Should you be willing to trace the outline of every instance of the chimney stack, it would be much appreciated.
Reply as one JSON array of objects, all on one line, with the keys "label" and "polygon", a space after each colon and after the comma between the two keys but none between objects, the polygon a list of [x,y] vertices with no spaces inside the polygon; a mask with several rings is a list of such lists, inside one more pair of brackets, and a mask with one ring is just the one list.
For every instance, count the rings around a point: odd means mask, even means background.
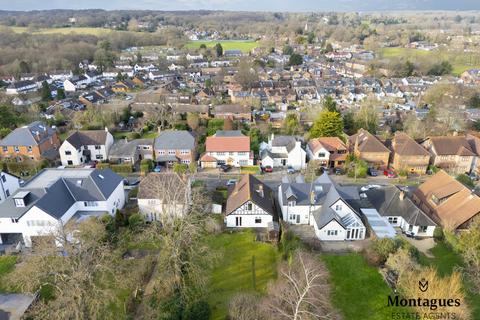
[{"label": "chimney stack", "polygon": [[259,184],[258,186],[258,190],[257,191],[259,195],[260,195],[263,199],[264,195],[263,185]]},{"label": "chimney stack", "polygon": [[405,197],[405,191],[403,190],[401,190],[399,195],[399,199],[403,201]]}]

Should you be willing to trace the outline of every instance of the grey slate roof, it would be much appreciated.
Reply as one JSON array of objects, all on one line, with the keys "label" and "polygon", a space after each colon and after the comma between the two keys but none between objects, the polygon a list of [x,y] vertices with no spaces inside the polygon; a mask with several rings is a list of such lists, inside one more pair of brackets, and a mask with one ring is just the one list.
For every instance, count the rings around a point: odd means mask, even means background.
[{"label": "grey slate roof", "polygon": [[310,205],[310,193],[311,191],[315,193],[315,205],[322,205],[328,192],[331,187],[331,184],[314,184],[312,187],[310,183],[298,183],[281,183],[282,197],[282,203],[287,203],[287,199],[291,196],[294,196],[296,200],[296,205],[304,205],[306,206]]},{"label": "grey slate roof", "polygon": [[123,140],[119,140],[114,143],[111,148],[109,152],[109,158],[133,157],[134,157],[137,151],[137,148],[139,144],[139,141],[135,140],[129,141]]},{"label": "grey slate roof", "polygon": [[369,201],[372,205],[379,212],[381,216],[400,216],[409,224],[417,226],[436,226],[437,224],[432,220],[419,208],[414,203],[406,194],[403,200],[400,199],[401,190],[395,186],[388,186],[380,189],[371,189],[366,192]]},{"label": "grey slate roof", "polygon": [[296,142],[296,138],[292,136],[274,136],[274,138],[272,142],[272,146],[275,147],[286,147],[287,151],[290,152],[295,146]]},{"label": "grey slate roof", "polygon": [[244,136],[240,130],[219,130],[215,132],[215,137],[233,137]]},{"label": "grey slate roof", "polygon": [[[20,219],[31,207],[36,206],[58,220],[76,201],[104,201],[109,198],[118,185],[122,182],[123,178],[109,169],[104,170],[90,169],[45,169],[34,177],[9,198],[0,205],[0,217],[13,218]],[[25,199],[25,207],[16,207],[13,199],[15,195],[26,191],[30,192]]]},{"label": "grey slate roof", "polygon": [[164,131],[159,134],[159,136],[155,138],[154,147],[155,150],[191,150],[195,148],[195,139],[193,135],[189,132],[184,130],[180,130],[178,131]]},{"label": "grey slate roof", "polygon": [[[0,142],[0,146],[32,146],[40,144],[44,141],[50,138],[56,131],[49,127],[41,121],[35,121],[24,127],[17,128],[9,134]],[[37,131],[40,135],[40,140],[37,141],[36,136]],[[47,133],[45,136],[45,130]]]}]

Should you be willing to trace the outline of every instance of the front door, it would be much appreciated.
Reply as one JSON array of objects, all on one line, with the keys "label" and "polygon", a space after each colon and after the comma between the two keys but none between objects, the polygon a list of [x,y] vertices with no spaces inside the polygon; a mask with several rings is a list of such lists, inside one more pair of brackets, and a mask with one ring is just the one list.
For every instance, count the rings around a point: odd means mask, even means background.
[{"label": "front door", "polygon": [[242,217],[236,217],[236,226],[239,227],[242,225]]},{"label": "front door", "polygon": [[300,215],[297,214],[296,217],[296,223],[299,224],[300,222]]}]

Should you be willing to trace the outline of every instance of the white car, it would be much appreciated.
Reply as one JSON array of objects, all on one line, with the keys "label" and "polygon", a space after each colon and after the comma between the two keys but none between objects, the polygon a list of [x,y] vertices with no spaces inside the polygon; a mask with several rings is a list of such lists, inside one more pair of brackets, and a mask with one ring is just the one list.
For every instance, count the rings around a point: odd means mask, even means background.
[{"label": "white car", "polygon": [[382,187],[379,185],[367,185],[362,187],[359,189],[363,192],[367,191],[371,189],[378,189]]},{"label": "white car", "polygon": [[226,184],[228,186],[235,185],[237,181],[236,179],[229,179]]}]

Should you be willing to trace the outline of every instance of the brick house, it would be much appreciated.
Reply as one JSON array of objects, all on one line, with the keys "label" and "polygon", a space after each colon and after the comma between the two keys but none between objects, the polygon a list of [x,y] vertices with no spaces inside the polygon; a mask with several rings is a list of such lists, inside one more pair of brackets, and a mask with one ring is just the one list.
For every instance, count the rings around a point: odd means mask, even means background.
[{"label": "brick house", "polygon": [[190,164],[196,160],[196,142],[194,137],[190,132],[183,130],[177,131],[163,131],[154,139],[154,147],[155,161],[160,164],[167,165],[171,165],[175,163]]},{"label": "brick house", "polygon": [[390,155],[390,150],[376,137],[367,131],[368,130],[360,129],[357,133],[349,137],[349,146],[350,152],[360,159],[366,161],[370,166],[377,167],[381,167],[385,168],[388,167]]},{"label": "brick house", "polygon": [[246,121],[250,122],[252,118],[251,113],[251,107],[243,105],[235,104],[226,104],[224,105],[218,105],[214,107],[212,113],[215,118],[226,119],[237,120],[242,121]]},{"label": "brick house", "polygon": [[206,138],[206,151],[200,159],[202,168],[211,168],[221,164],[226,164],[237,167],[253,165],[253,153],[250,149],[250,137],[244,135],[239,131],[217,131],[215,135]]},{"label": "brick house", "polygon": [[422,142],[422,146],[426,148],[431,153],[431,164],[443,169],[448,172],[454,174],[466,173],[470,172],[475,159],[477,155],[475,153],[472,149],[466,137],[462,136],[443,136],[439,137],[431,137]]},{"label": "brick house", "polygon": [[14,130],[2,140],[0,142],[0,158],[16,158],[17,161],[22,161],[24,157],[29,158],[35,161],[39,161],[45,159],[55,159],[58,155],[58,150],[60,146],[60,141],[55,130],[49,127],[42,122],[37,121],[25,126]]},{"label": "brick house", "polygon": [[411,173],[425,174],[429,165],[430,157],[430,153],[413,139],[403,132],[396,132],[391,144],[392,156],[392,161],[391,166],[396,170],[406,170]]},{"label": "brick house", "polygon": [[312,139],[307,143],[307,154],[310,160],[319,160],[321,165],[330,168],[335,168],[340,167],[344,165],[348,155],[348,149],[344,142],[340,138],[336,137],[322,137],[318,138]]}]

